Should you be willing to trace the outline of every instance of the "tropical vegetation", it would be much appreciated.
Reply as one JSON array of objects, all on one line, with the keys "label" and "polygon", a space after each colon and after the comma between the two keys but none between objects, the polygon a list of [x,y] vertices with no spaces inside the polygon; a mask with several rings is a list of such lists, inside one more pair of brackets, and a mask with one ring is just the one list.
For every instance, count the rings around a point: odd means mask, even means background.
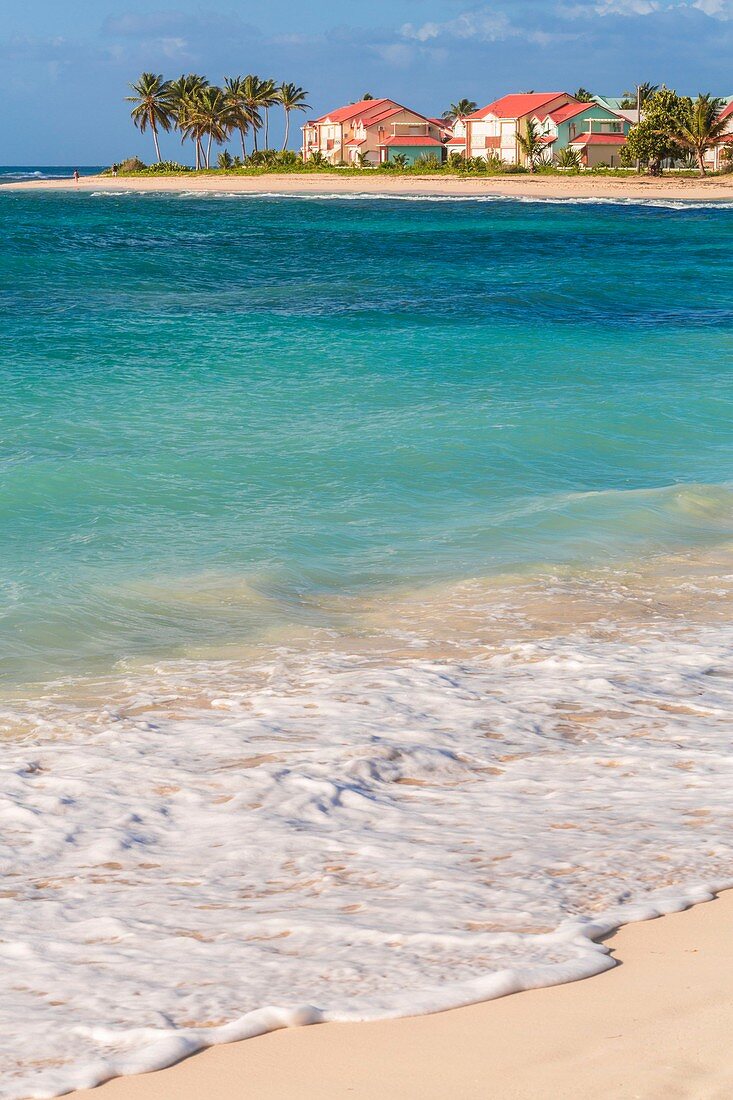
[{"label": "tropical vegetation", "polygon": [[130,86],[132,93],[126,100],[132,104],[131,116],[136,127],[142,132],[151,131],[157,163],[162,163],[159,138],[161,132],[179,131],[182,143],[190,140],[193,144],[196,169],[210,168],[213,147],[223,145],[234,135],[239,136],[242,162],[247,158],[246,139],[251,134],[254,154],[259,153],[258,138],[263,130],[264,149],[269,150],[270,109],[279,104],[285,115],[285,137],[283,153],[288,145],[291,113],[308,109],[306,92],[296,84],[285,82],[278,85],[273,79],[263,79],[253,74],[225,78],[223,87],[212,84],[202,75],[193,73],[185,74],[174,80],[167,80],[162,75],[146,72]]}]

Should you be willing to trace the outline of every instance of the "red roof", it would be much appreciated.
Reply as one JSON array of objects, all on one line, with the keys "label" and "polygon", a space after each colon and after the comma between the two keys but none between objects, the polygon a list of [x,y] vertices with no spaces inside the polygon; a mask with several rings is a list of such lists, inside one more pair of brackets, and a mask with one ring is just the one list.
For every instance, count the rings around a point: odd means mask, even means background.
[{"label": "red roof", "polygon": [[402,135],[397,135],[389,137],[379,144],[383,146],[432,146],[443,147],[443,143],[435,138],[428,136],[412,135],[414,136]]},{"label": "red roof", "polygon": [[627,139],[625,135],[609,133],[605,134],[591,133],[584,133],[571,140],[569,144],[590,145],[622,145],[626,143]]},{"label": "red roof", "polygon": [[594,103],[588,103],[572,102],[551,112],[548,117],[557,124],[561,123],[581,113],[587,109],[598,109],[599,105]]},{"label": "red roof", "polygon": [[502,118],[518,118],[535,113],[542,107],[556,99],[566,96],[568,99],[573,98],[562,92],[554,92],[552,93],[532,93],[510,94],[495,101],[484,108],[467,117],[471,119],[483,119],[488,115],[492,115]]},{"label": "red roof", "polygon": [[721,112],[718,119],[724,119],[730,117],[733,113],[733,99]]},{"label": "red roof", "polygon": [[461,145],[465,146],[466,142],[466,137],[453,136],[448,140],[447,145]]},{"label": "red roof", "polygon": [[376,99],[372,100],[363,100],[338,109],[322,116],[315,121],[320,124],[326,120],[337,124],[362,115],[366,113],[372,114],[376,108],[381,111],[389,108],[393,108],[397,105],[393,101],[386,99]]},{"label": "red roof", "polygon": [[360,139],[351,139],[343,144],[347,147],[358,146],[365,143],[367,139],[365,137]]},{"label": "red roof", "polygon": [[543,144],[552,144],[557,140],[555,136],[551,135],[543,135],[538,138],[539,142]]}]

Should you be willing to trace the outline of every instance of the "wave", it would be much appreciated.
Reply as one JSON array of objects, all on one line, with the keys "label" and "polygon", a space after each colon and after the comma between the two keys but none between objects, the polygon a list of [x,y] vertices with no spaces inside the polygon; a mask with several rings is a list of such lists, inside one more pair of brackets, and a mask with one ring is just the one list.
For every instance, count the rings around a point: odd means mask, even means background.
[{"label": "wave", "polygon": [[0,840],[16,872],[5,898],[2,957],[12,961],[15,981],[0,998],[0,1030],[11,1068],[0,1087],[3,1100],[91,1086],[109,1076],[159,1068],[198,1048],[293,1024],[427,1012],[594,974],[613,964],[600,940],[618,925],[686,907],[731,884],[729,713],[733,705],[731,571],[700,557],[659,562],[645,578],[618,572],[465,585],[372,600],[340,639],[313,636],[301,649],[281,641],[246,659],[172,661],[126,667],[99,682],[62,682],[39,697],[5,693],[0,708],[6,729]]},{"label": "wave", "polygon": [[482,204],[505,203],[570,206],[604,206],[645,207],[680,211],[733,209],[733,201],[724,199],[707,201],[680,199],[582,196],[555,197],[528,195],[510,195],[502,193],[474,195],[438,195],[427,193],[404,194],[388,192],[321,192],[317,193],[305,192],[202,190],[190,189],[172,193],[178,197],[220,199],[268,199],[308,201],[390,201],[418,203],[475,203]]}]

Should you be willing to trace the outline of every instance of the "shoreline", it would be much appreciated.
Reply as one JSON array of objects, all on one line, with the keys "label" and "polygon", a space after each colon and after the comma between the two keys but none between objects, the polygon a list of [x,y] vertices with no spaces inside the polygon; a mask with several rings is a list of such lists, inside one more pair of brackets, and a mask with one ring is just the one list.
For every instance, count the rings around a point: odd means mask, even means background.
[{"label": "shoreline", "polygon": [[366,172],[363,176],[273,174],[257,176],[201,176],[129,177],[87,176],[78,180],[26,180],[0,184],[0,191],[66,191],[147,192],[155,193],[180,192],[303,195],[324,195],[427,196],[468,197],[491,196],[548,199],[584,199],[709,201],[714,202],[733,201],[733,175],[703,179],[635,177],[632,181],[616,177],[569,177],[524,175],[467,178],[430,176],[392,177],[383,172],[377,176]]},{"label": "shoreline", "polygon": [[432,1015],[358,1023],[331,1023],[281,1030],[229,1045],[211,1047],[167,1069],[135,1077],[117,1078],[97,1088],[70,1093],[71,1100],[191,1100],[204,1094],[227,1100],[241,1097],[243,1084],[260,1100],[279,1100],[296,1092],[301,1100],[334,1100],[347,1094],[362,1100],[440,1100],[449,1094],[465,1100],[483,1100],[490,1093],[515,1100],[603,1097],[649,1099],[723,1097],[733,1089],[733,1056],[727,1042],[733,1020],[733,949],[729,935],[733,917],[733,889],[708,902],[657,919],[626,925],[606,939],[616,965],[595,977],[525,992]]}]

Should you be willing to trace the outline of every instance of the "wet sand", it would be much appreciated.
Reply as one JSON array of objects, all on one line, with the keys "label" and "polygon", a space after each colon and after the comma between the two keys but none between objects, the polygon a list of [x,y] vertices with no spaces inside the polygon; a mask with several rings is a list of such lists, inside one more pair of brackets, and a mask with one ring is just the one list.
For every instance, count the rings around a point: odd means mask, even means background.
[{"label": "wet sand", "polygon": [[733,1094],[733,939],[733,891],[706,905],[620,930],[607,944],[619,966],[585,981],[522,993],[491,1002],[425,1017],[357,1024],[329,1024],[277,1032],[226,1047],[213,1048],[161,1072],[109,1082],[97,1090],[73,1093],[75,1100],[195,1100],[208,1095],[227,1100],[249,1096],[262,1100],[336,1100],[347,1096],[359,1100],[484,1100],[488,1097],[517,1100],[586,1100],[590,1097],[618,1100],[720,1100]]}]

